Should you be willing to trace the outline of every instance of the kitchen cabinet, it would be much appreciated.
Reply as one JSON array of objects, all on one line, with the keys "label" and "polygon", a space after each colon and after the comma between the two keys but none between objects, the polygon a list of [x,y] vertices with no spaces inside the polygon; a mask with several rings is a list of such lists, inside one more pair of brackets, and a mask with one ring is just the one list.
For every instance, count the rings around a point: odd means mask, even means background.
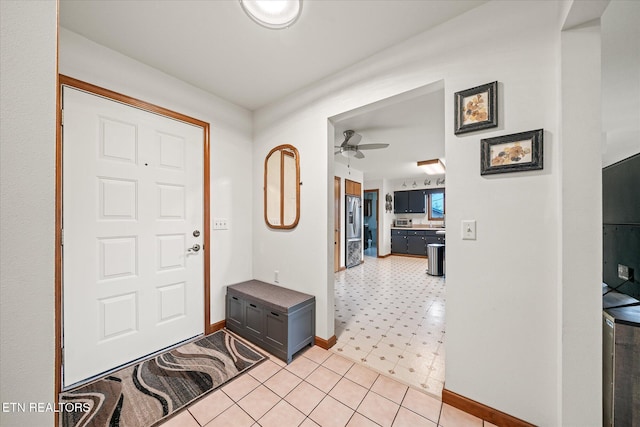
[{"label": "kitchen cabinet", "polygon": [[394,192],[394,213],[426,213],[426,195],[425,190],[411,190],[409,191],[398,191]]},{"label": "kitchen cabinet", "polygon": [[409,213],[426,213],[426,200],[424,190],[413,190],[409,192],[408,205]]},{"label": "kitchen cabinet", "polygon": [[395,191],[394,194],[394,213],[404,213],[408,212],[408,191]]},{"label": "kitchen cabinet", "polygon": [[408,250],[408,254],[413,255],[423,256],[427,256],[427,245],[426,241],[427,231],[425,230],[409,230],[407,236]]},{"label": "kitchen cabinet", "polygon": [[252,280],[227,287],[226,302],[226,328],[259,346],[286,362],[290,363],[294,354],[308,345],[314,346],[315,334],[315,297],[306,294],[256,280]]},{"label": "kitchen cabinet", "polygon": [[391,253],[402,254],[407,254],[408,252],[407,230],[391,229]]},{"label": "kitchen cabinet", "polygon": [[354,195],[360,197],[362,192],[362,184],[358,182],[352,181],[348,179],[345,179],[345,194],[348,195]]},{"label": "kitchen cabinet", "polygon": [[445,244],[445,236],[441,234],[437,234],[439,230],[432,230],[408,229],[404,230],[398,229],[391,229],[391,253],[396,254],[404,254],[427,257],[427,245],[434,243]]},{"label": "kitchen cabinet", "polygon": [[445,244],[445,235],[441,234],[437,234],[438,230],[427,230],[426,239],[426,245],[434,243]]}]

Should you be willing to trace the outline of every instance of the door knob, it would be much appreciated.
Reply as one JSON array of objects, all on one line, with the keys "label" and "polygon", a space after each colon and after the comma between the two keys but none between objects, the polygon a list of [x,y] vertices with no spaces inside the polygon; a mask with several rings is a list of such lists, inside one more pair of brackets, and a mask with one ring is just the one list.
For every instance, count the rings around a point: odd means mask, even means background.
[{"label": "door knob", "polygon": [[188,252],[198,252],[200,249],[201,248],[199,244],[194,244],[193,247],[189,248],[188,247]]}]

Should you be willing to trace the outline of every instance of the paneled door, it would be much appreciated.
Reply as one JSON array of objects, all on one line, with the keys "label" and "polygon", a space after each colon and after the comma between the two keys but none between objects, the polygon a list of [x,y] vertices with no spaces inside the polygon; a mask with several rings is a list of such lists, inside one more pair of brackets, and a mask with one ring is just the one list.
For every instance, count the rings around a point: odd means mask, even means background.
[{"label": "paneled door", "polygon": [[202,249],[203,213],[203,132],[202,128],[65,86],[63,90],[63,128],[62,132],[63,172],[62,224],[63,230],[63,384],[65,388],[200,334],[204,333],[204,254]]}]

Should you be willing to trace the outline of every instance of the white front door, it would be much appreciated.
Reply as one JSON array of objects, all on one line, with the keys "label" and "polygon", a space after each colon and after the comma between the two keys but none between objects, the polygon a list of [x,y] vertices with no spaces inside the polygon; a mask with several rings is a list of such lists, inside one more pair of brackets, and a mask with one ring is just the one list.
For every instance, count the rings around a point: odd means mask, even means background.
[{"label": "white front door", "polygon": [[63,346],[63,387],[67,387],[204,332],[204,252],[192,248],[203,243],[203,152],[204,130],[199,127],[149,112],[65,86],[63,90]]}]

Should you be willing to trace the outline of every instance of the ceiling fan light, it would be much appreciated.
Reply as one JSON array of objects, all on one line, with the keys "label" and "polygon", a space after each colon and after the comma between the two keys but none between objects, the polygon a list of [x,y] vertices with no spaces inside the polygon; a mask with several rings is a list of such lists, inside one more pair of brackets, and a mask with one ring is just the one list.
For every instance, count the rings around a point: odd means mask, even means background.
[{"label": "ceiling fan light", "polygon": [[434,159],[430,160],[422,161],[417,162],[418,167],[422,168],[425,173],[429,175],[437,175],[445,173],[445,168],[443,162],[439,159]]},{"label": "ceiling fan light", "polygon": [[299,18],[302,7],[302,0],[239,0],[242,8],[249,17],[261,26],[271,29],[281,29],[289,27]]}]

